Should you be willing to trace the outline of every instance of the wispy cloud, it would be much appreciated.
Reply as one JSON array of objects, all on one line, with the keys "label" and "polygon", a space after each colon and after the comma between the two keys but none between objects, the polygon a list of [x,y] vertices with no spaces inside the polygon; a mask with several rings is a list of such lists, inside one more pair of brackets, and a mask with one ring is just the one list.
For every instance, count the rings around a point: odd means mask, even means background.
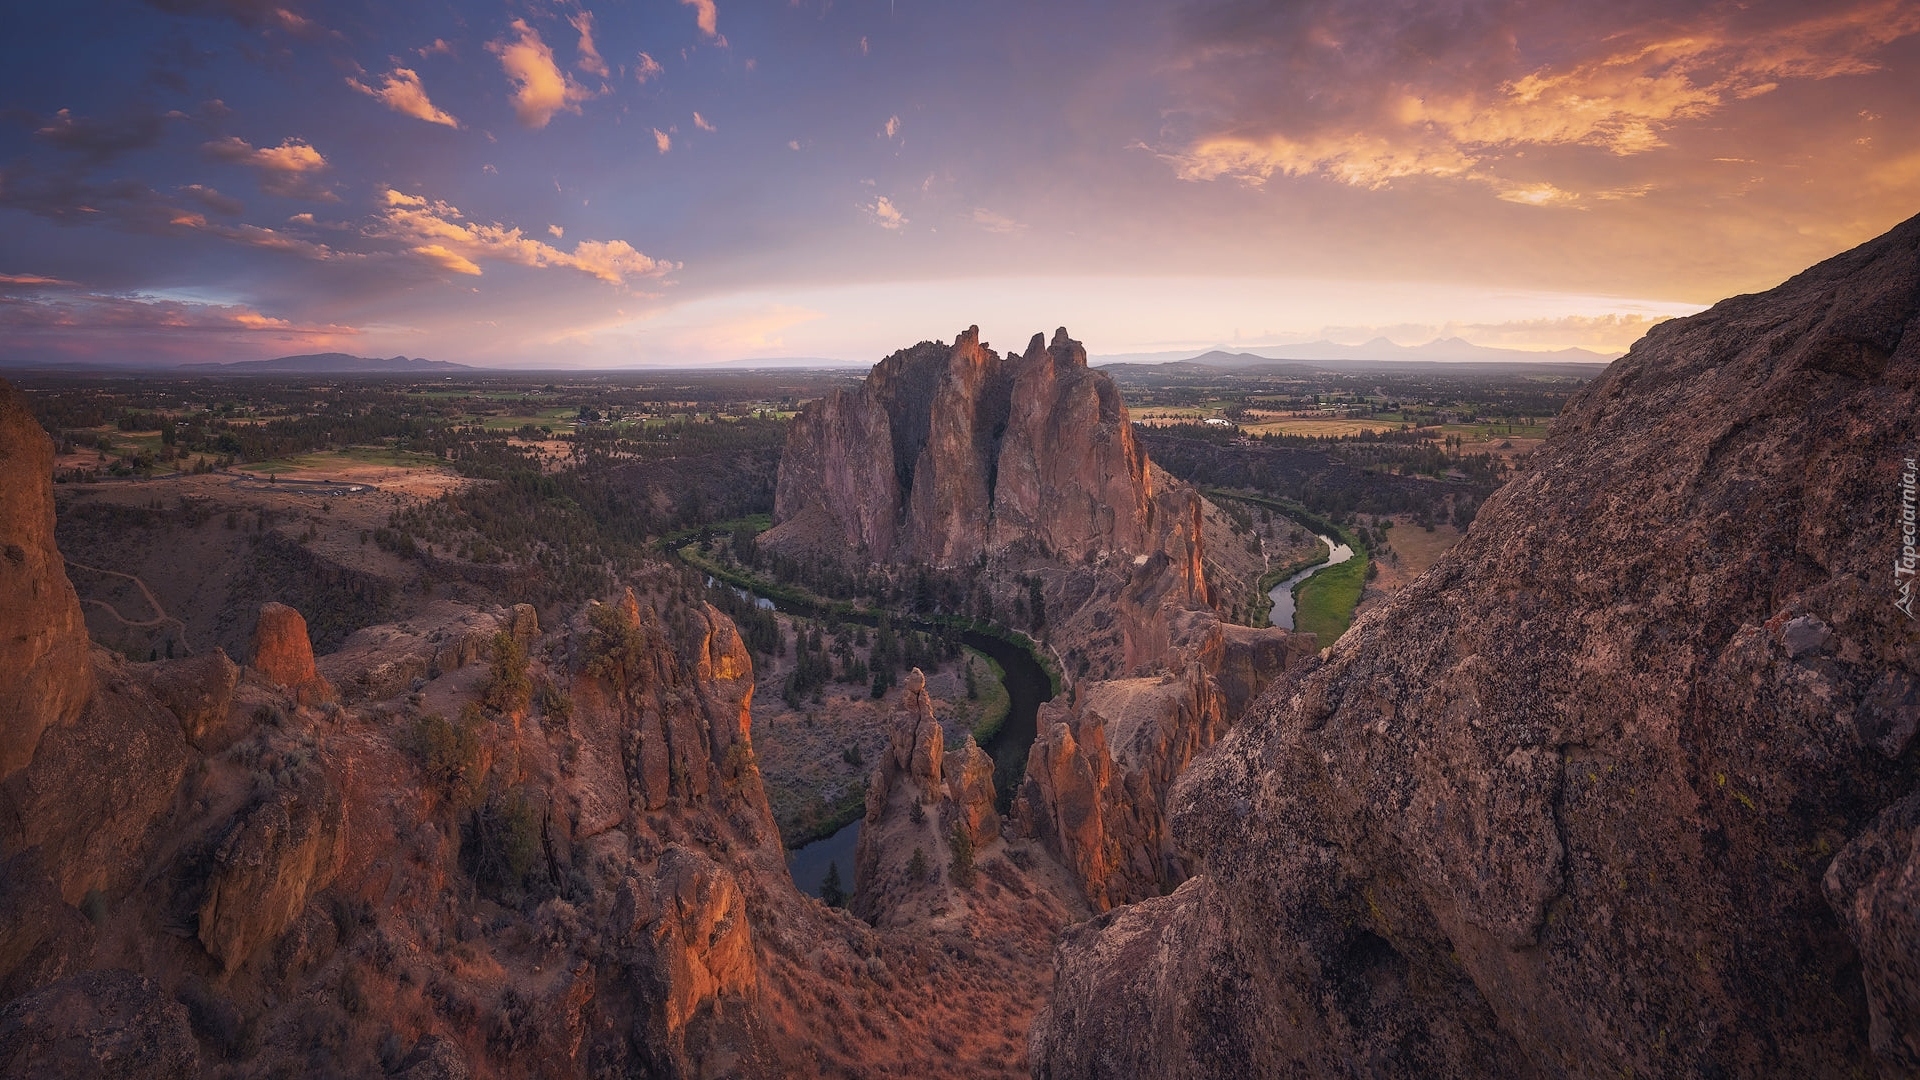
[{"label": "wispy cloud", "polygon": [[663,155],[671,150],[672,143],[669,135],[657,128],[653,128],[652,132],[658,152]]},{"label": "wispy cloud", "polygon": [[880,136],[892,141],[899,135],[901,128],[900,118],[896,115],[891,115],[880,130]]},{"label": "wispy cloud", "polygon": [[609,77],[610,69],[596,48],[593,33],[593,14],[583,9],[569,18],[569,23],[578,33],[577,50],[580,55],[576,65],[579,70],[604,78]]},{"label": "wispy cloud", "polygon": [[693,114],[694,123],[697,129],[708,132],[717,132],[717,127],[707,120],[696,110]]},{"label": "wispy cloud", "polygon": [[970,215],[970,221],[977,227],[989,232],[1004,235],[1016,235],[1025,231],[1027,226],[1020,222],[985,208],[974,208]]},{"label": "wispy cloud", "polygon": [[338,202],[338,196],[321,184],[319,177],[329,166],[324,156],[304,140],[290,137],[277,146],[256,148],[242,138],[233,136],[203,144],[203,150],[215,160],[245,166],[258,172],[262,190],[275,195]]},{"label": "wispy cloud", "polygon": [[416,72],[406,68],[397,68],[385,76],[383,84],[377,89],[369,86],[352,77],[346,80],[351,87],[383,102],[395,112],[431,123],[458,129],[461,125],[455,117],[434,105],[429,99]]},{"label": "wispy cloud", "polygon": [[717,19],[717,8],[715,0],[679,0],[683,5],[695,8],[696,14],[696,23],[701,32],[710,39],[718,38]]},{"label": "wispy cloud", "polygon": [[876,224],[887,230],[897,231],[910,222],[887,196],[877,196],[872,203],[867,204],[862,207]]},{"label": "wispy cloud", "polygon": [[62,108],[33,132],[36,139],[81,156],[92,165],[104,164],[125,153],[155,145],[163,132],[163,117],[157,112],[139,112],[111,119],[74,117],[69,109]]},{"label": "wispy cloud", "polygon": [[636,250],[627,241],[579,241],[570,253],[527,235],[517,227],[466,220],[457,208],[447,203],[390,189],[385,194],[385,204],[369,234],[403,243],[411,253],[443,269],[465,275],[480,275],[483,259],[534,268],[566,268],[585,273],[610,284],[622,285],[632,278],[660,277],[678,268],[677,264],[657,260]]},{"label": "wispy cloud", "polygon": [[639,83],[644,84],[663,74],[663,66],[649,54],[641,51],[637,56],[634,72],[636,79]]},{"label": "wispy cloud", "polygon": [[517,37],[490,42],[486,47],[498,57],[513,87],[512,101],[519,120],[528,127],[544,128],[556,112],[580,113],[579,104],[594,96],[570,78],[555,63],[551,49],[543,42],[539,34],[522,19],[515,19],[510,25]]}]

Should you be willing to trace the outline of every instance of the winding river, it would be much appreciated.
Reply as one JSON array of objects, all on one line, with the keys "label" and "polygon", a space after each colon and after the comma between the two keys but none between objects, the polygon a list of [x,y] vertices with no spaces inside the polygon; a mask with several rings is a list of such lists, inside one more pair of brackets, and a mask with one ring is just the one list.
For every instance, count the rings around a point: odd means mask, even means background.
[{"label": "winding river", "polygon": [[1319,539],[1328,546],[1331,553],[1327,561],[1314,565],[1291,576],[1273,587],[1269,594],[1272,601],[1272,607],[1269,619],[1271,626],[1289,630],[1294,629],[1295,609],[1294,589],[1318,572],[1343,563],[1353,558],[1354,552],[1350,546],[1325,535],[1320,535]]},{"label": "winding river", "polygon": [[[988,634],[968,629],[960,634],[963,644],[992,658],[1004,671],[1003,683],[1009,695],[1009,711],[999,729],[982,746],[995,762],[994,778],[998,811],[1005,814],[1024,775],[1027,756],[1035,736],[1038,706],[1053,696],[1051,677],[1027,649]],[[810,895],[819,896],[830,867],[837,868],[842,889],[849,894],[853,888],[854,854],[862,821],[858,818],[829,836],[788,852],[788,865],[797,886]],[[820,612],[807,605],[787,602],[790,613],[819,618]],[[940,630],[936,626],[908,618],[899,621],[920,630]],[[877,619],[861,616],[840,616],[844,620],[873,626]],[[755,605],[776,608],[772,600],[754,595]]]}]

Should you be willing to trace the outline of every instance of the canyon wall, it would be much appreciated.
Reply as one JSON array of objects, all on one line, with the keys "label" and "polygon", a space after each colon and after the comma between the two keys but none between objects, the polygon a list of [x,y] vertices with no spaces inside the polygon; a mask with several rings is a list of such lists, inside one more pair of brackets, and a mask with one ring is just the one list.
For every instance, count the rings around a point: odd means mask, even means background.
[{"label": "canyon wall", "polygon": [[[10,1076],[388,1075],[418,1077],[901,1075],[1008,1077],[1023,1073],[1026,1025],[1045,995],[1052,938],[1074,912],[997,850],[982,853],[976,880],[944,891],[946,922],[884,932],[795,890],[761,785],[747,722],[754,682],[751,658],[735,626],[663,567],[635,574],[633,587],[542,632],[532,610],[435,601],[401,625],[363,628],[338,652],[315,659],[301,613],[279,604],[262,610],[245,669],[215,651],[167,662],[131,664],[66,632],[72,599],[47,522],[28,515],[9,537],[36,556],[3,563],[35,569],[0,612],[0,641],[57,643],[62,664],[0,668],[15,709],[4,718],[24,760],[0,778],[0,1072]],[[955,794],[957,818],[990,833],[991,775],[977,749],[920,766]],[[0,506],[51,506],[48,468],[0,469]],[[46,437],[22,411],[0,422],[0,460],[33,462]],[[526,647],[526,683],[496,682],[494,643],[504,630]]]},{"label": "canyon wall", "polygon": [[27,765],[45,728],[73,722],[91,692],[91,674],[87,658],[89,645],[80,605],[54,541],[54,504],[50,481],[54,454],[52,442],[28,410],[22,394],[10,384],[0,381],[0,625],[11,629],[0,640],[0,779]]},{"label": "canyon wall", "polygon": [[1197,856],[1199,874],[1169,896],[1118,909],[1068,932],[1058,953],[1055,1000],[1031,1041],[1036,1077],[1816,1075],[1914,1074],[1920,981],[1915,980],[1915,728],[1920,719],[1920,628],[1907,609],[1920,370],[1920,218],[1776,287],[1655,328],[1568,405],[1530,466],[1487,502],[1465,539],[1420,580],[1356,622],[1316,669],[1270,693],[1175,784],[1167,804],[1178,846]]},{"label": "canyon wall", "polygon": [[932,566],[967,566],[983,554],[1027,549],[1064,562],[1089,561],[1113,552],[1145,553],[1161,549],[1146,458],[1134,443],[1126,408],[1110,378],[1088,368],[1084,347],[1060,328],[1051,343],[1036,333],[1024,354],[1002,358],[979,340],[978,327],[970,327],[950,347],[929,341],[881,360],[858,390],[835,392],[804,407],[789,434],[776,488],[775,527],[760,539],[769,550],[805,552],[868,563],[916,562]]},{"label": "canyon wall", "polygon": [[[1209,561],[1208,535],[1231,535],[1224,518],[1192,489],[1152,466],[1134,438],[1128,409],[1110,378],[1088,367],[1085,348],[1060,328],[1050,342],[1036,334],[1023,354],[1001,357],[980,341],[977,326],[960,334],[951,346],[929,341],[883,359],[857,390],[837,392],[804,408],[788,437],[773,528],[759,539],[763,550],[839,563],[847,569],[922,567],[964,569],[979,608],[1006,615],[1044,607],[1043,644],[1065,665],[1070,690],[1044,710],[1013,817],[1017,835],[1039,839],[1060,859],[1095,910],[1165,892],[1187,877],[1187,865],[1167,834],[1162,808],[1167,789],[1193,756],[1220,736],[1262,684],[1317,648],[1310,636],[1225,626],[1211,604],[1258,577],[1262,564],[1236,537]],[[863,838],[862,881],[893,863],[879,857],[891,802],[884,769],[875,776]],[[861,911],[876,917],[871,886],[859,893]]]}]

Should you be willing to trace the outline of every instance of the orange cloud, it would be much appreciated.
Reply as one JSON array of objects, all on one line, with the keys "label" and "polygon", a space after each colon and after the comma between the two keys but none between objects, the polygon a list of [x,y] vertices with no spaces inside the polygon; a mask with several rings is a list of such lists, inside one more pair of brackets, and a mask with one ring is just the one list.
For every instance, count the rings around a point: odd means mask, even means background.
[{"label": "orange cloud", "polygon": [[568,20],[579,36],[577,50],[580,55],[576,65],[578,69],[603,78],[609,77],[609,68],[597,50],[593,37],[593,14],[583,9]]},{"label": "orange cloud", "polygon": [[716,0],[681,0],[682,5],[696,8],[696,23],[701,32],[709,38],[718,38]]},{"label": "orange cloud", "polygon": [[203,150],[217,160],[243,165],[259,171],[262,190],[277,195],[338,201],[338,197],[319,183],[318,175],[329,167],[323,155],[303,140],[289,138],[278,146],[255,148],[240,137],[228,137],[203,144]]},{"label": "orange cloud", "polygon": [[639,52],[634,71],[636,79],[639,83],[644,84],[661,75],[664,69],[661,64],[645,52]]},{"label": "orange cloud", "polygon": [[494,223],[470,222],[451,204],[389,189],[385,195],[386,204],[370,234],[402,241],[408,251],[445,270],[465,275],[480,275],[482,260],[494,260],[532,268],[558,267],[576,270],[610,284],[623,285],[631,278],[660,277],[678,268],[678,264],[656,260],[636,250],[627,241],[579,241],[570,253],[525,234],[521,229]]},{"label": "orange cloud", "polygon": [[[1545,180],[1507,178],[1503,158],[1531,147],[1588,146],[1622,158],[1662,148],[1671,129],[1706,119],[1730,104],[1770,93],[1787,81],[1826,79],[1877,71],[1876,50],[1920,30],[1920,7],[1904,0],[1863,0],[1841,9],[1809,13],[1794,9],[1770,25],[1734,24],[1744,8],[1714,7],[1688,21],[1593,35],[1594,46],[1582,54],[1499,75],[1501,64],[1513,64],[1524,27],[1507,29],[1485,48],[1492,58],[1405,64],[1391,70],[1347,72],[1348,56],[1399,55],[1402,43],[1355,40],[1364,29],[1326,19],[1299,33],[1301,81],[1290,90],[1308,100],[1250,105],[1241,99],[1203,111],[1205,130],[1162,156],[1184,180],[1234,179],[1259,186],[1275,176],[1320,176],[1348,185],[1374,189],[1411,176],[1481,183],[1502,200],[1536,206],[1573,206],[1644,195],[1646,187],[1579,192]],[[1204,82],[1209,63],[1237,54],[1223,42],[1190,59],[1189,69]]]},{"label": "orange cloud", "polygon": [[502,66],[514,88],[512,100],[518,119],[528,127],[544,128],[558,111],[579,112],[579,104],[593,96],[564,73],[556,64],[551,50],[523,19],[515,19],[510,25],[518,36],[515,40],[499,40],[489,43],[487,48],[500,58]]},{"label": "orange cloud", "polygon": [[426,94],[419,77],[412,69],[398,68],[386,75],[383,85],[377,89],[370,87],[351,77],[346,80],[351,87],[381,101],[394,111],[424,121],[457,129],[462,126],[453,116],[433,105]]},{"label": "orange cloud", "polygon": [[909,221],[887,196],[877,196],[874,202],[863,207],[869,214],[875,223],[890,231],[898,231]]}]

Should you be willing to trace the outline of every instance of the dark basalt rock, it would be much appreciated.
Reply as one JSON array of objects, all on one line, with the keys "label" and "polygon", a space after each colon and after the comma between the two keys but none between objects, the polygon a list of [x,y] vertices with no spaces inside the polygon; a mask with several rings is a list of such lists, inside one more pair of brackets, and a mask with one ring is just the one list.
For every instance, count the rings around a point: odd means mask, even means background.
[{"label": "dark basalt rock", "polygon": [[1032,1060],[1037,1076],[1523,1076],[1912,1074],[1916,873],[1909,797],[1920,625],[1896,606],[1903,473],[1920,450],[1920,218],[1772,289],[1657,327],[1569,404],[1529,468],[1487,502],[1466,538],[1425,577],[1358,621],[1316,671],[1256,704],[1223,742],[1182,777],[1168,800],[1175,840],[1199,859],[1202,879],[1072,934],[1059,951],[1056,1002],[1035,1026]]}]

